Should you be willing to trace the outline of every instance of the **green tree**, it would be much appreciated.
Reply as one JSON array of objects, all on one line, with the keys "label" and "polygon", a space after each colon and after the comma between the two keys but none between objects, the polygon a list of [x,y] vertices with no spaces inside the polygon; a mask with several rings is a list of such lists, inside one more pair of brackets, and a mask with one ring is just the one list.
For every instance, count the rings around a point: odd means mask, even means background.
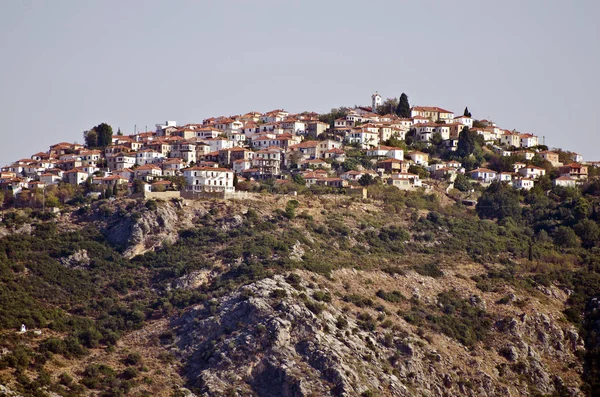
[{"label": "green tree", "polygon": [[579,246],[579,240],[577,235],[574,230],[568,227],[564,226],[560,226],[555,230],[553,238],[555,244],[560,247],[567,248],[573,248]]},{"label": "green tree", "polygon": [[361,186],[367,186],[371,185],[375,183],[375,181],[372,175],[370,174],[363,174],[359,179],[359,181],[358,181]]},{"label": "green tree", "polygon": [[462,157],[467,157],[474,153],[476,147],[474,133],[471,132],[468,127],[464,127],[459,134],[458,145],[457,150],[457,154]]},{"label": "green tree", "polygon": [[465,107],[465,109],[463,115],[467,117],[472,117],[471,113],[469,112],[468,107]]},{"label": "green tree", "polygon": [[103,148],[112,144],[113,131],[111,126],[105,123],[101,123],[101,124],[93,128],[98,132],[98,146]]},{"label": "green tree", "polygon": [[600,228],[597,223],[589,219],[581,219],[574,227],[574,231],[581,240],[584,247],[589,248],[596,246],[600,237]]},{"label": "green tree", "polygon": [[518,192],[514,189],[500,182],[493,182],[483,193],[479,199],[476,206],[476,211],[481,218],[496,218],[500,220],[507,218],[512,218],[515,220],[521,219],[521,210],[519,196]]},{"label": "green tree", "polygon": [[425,179],[429,177],[429,172],[422,166],[413,164],[409,166],[408,172],[411,173],[418,175],[420,179]]},{"label": "green tree", "polygon": [[328,113],[319,115],[319,121],[324,122],[328,123],[332,128],[334,125],[334,123],[336,119],[344,117],[349,113],[349,108],[345,107],[340,107],[338,108],[332,108],[330,112]]},{"label": "green tree", "polygon": [[584,219],[588,217],[591,213],[592,208],[588,200],[587,199],[583,197],[579,197],[576,202],[575,206],[573,210],[574,210],[575,217],[580,220],[580,219]]},{"label": "green tree", "polygon": [[471,182],[468,177],[461,173],[457,173],[456,175],[456,179],[454,181],[454,187],[458,190],[463,192],[467,192],[472,190],[472,186]]},{"label": "green tree", "polygon": [[396,98],[387,98],[381,105],[377,107],[377,113],[381,115],[391,114],[395,113],[395,111],[399,103],[398,99]]},{"label": "green tree", "polygon": [[388,146],[397,147],[402,149],[407,150],[407,148],[406,143],[402,140],[394,136],[392,136],[385,144]]},{"label": "green tree", "polygon": [[133,182],[133,192],[136,193],[140,193],[144,191],[144,187],[145,183],[141,180],[139,179],[135,179]]},{"label": "green tree", "polygon": [[306,185],[306,181],[305,180],[301,174],[297,173],[298,174],[294,174],[292,178],[294,182],[295,183],[299,185],[304,186]]},{"label": "green tree", "polygon": [[409,102],[408,97],[405,93],[402,93],[399,99],[395,112],[399,117],[408,118],[411,116],[410,106]]},{"label": "green tree", "polygon": [[98,147],[98,136],[97,132],[93,129],[92,129],[88,131],[84,131],[83,136],[84,134],[84,141],[87,148],[94,148]]},{"label": "green tree", "polygon": [[342,163],[342,167],[344,171],[346,171],[357,170],[359,165],[360,165],[360,161],[357,159],[353,157],[349,157]]},{"label": "green tree", "polygon": [[113,131],[111,126],[105,123],[101,123],[90,130],[84,132],[84,137],[85,143],[88,148],[103,148],[112,144]]}]

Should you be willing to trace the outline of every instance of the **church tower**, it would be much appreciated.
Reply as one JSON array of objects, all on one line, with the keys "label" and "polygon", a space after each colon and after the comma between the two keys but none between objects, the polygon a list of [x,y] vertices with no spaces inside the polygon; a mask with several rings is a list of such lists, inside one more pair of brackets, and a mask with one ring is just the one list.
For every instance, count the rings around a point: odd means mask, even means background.
[{"label": "church tower", "polygon": [[382,104],[382,99],[380,95],[379,95],[377,91],[376,93],[372,95],[372,112],[376,112],[378,107]]}]

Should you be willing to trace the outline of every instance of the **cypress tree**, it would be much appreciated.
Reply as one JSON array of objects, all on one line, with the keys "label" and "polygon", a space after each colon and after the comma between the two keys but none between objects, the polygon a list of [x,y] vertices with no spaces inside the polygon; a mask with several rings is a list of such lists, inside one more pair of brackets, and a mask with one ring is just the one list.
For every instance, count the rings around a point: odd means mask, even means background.
[{"label": "cypress tree", "polygon": [[408,100],[408,96],[404,93],[402,93],[399,99],[399,101],[395,111],[398,116],[401,117],[405,118],[409,118],[411,114],[409,101]]}]

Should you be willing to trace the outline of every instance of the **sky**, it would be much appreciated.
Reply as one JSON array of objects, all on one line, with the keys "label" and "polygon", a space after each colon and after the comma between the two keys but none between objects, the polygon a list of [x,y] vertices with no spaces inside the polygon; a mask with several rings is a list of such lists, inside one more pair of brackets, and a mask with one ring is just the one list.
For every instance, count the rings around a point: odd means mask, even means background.
[{"label": "sky", "polygon": [[305,111],[327,112],[334,107],[370,104],[370,95],[377,90],[385,99],[407,93],[411,105],[438,106],[461,114],[467,105],[474,118],[493,120],[499,127],[537,134],[549,146],[576,151],[589,160],[600,160],[600,134],[596,121],[600,108],[600,33],[596,19],[600,12],[599,0],[562,1],[556,0],[355,1],[207,0],[200,1],[112,0],[12,0],[0,2],[0,166],[45,150],[54,142],[83,142],[82,132],[104,121],[127,135],[173,119],[180,124],[201,122],[204,118],[283,108],[293,113]]}]

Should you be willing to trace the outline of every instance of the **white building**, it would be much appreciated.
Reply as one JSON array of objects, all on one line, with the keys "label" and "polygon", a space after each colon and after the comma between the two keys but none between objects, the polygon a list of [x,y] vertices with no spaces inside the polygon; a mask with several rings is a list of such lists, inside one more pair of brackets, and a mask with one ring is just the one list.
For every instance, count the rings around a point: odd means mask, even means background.
[{"label": "white building", "polygon": [[235,188],[233,184],[234,176],[234,172],[231,170],[223,168],[207,167],[192,167],[183,170],[184,177],[186,178],[187,188],[196,192],[223,192],[230,193],[235,191]]},{"label": "white building", "polygon": [[157,152],[150,149],[145,149],[135,153],[135,157],[136,165],[141,165],[152,164],[157,162],[165,156],[161,153]]},{"label": "white building", "polygon": [[518,189],[529,190],[533,188],[534,186],[534,181],[533,179],[523,178],[518,178],[513,181],[513,188]]}]

